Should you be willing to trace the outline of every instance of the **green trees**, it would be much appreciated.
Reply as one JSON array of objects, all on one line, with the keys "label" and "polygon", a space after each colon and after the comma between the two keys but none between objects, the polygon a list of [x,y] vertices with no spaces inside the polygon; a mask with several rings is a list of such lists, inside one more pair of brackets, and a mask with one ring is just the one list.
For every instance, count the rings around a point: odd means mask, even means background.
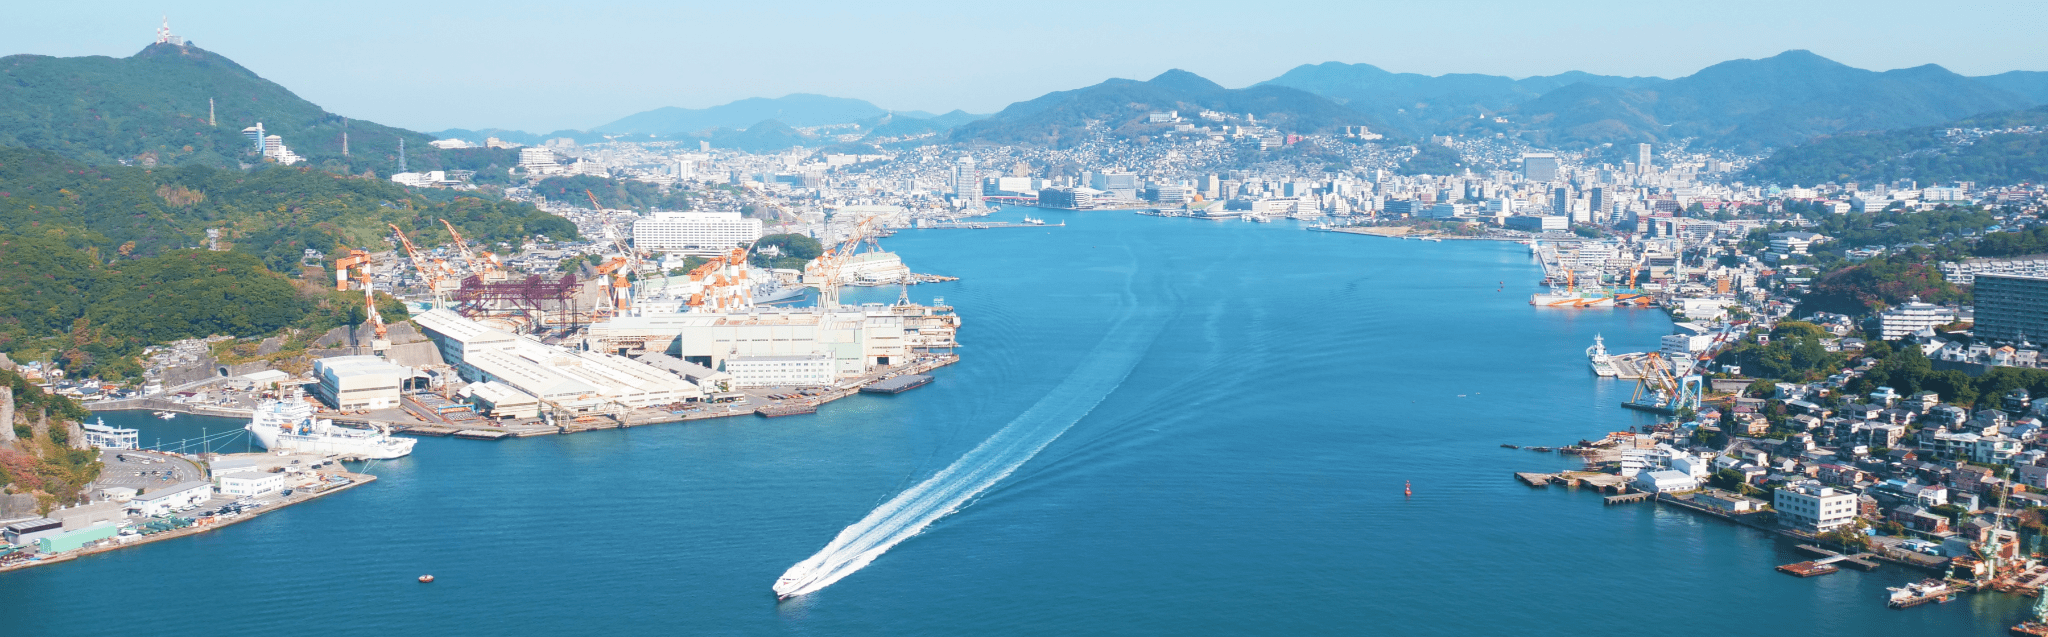
[{"label": "green trees", "polygon": [[1453,175],[1460,174],[1464,167],[1462,158],[1455,150],[1441,145],[1425,143],[1417,146],[1418,152],[1413,156],[1402,162],[1399,168],[1400,174],[1411,175],[1425,174],[1438,175]]},{"label": "green trees", "polygon": [[[824,250],[823,246],[815,239],[805,235],[793,234],[775,234],[764,236],[755,243],[748,262],[757,267],[795,269],[801,270],[811,260],[822,254]],[[772,246],[779,251],[779,256],[772,258],[763,253],[761,249]]]},{"label": "green trees", "polygon": [[1718,360],[1740,364],[1746,373],[1759,378],[1798,382],[1824,377],[1839,368],[1844,358],[1840,353],[1828,352],[1821,341],[1832,336],[1817,326],[1806,322],[1789,321],[1779,324],[1771,333],[1770,343],[1763,345],[1748,340],[1721,354]]}]

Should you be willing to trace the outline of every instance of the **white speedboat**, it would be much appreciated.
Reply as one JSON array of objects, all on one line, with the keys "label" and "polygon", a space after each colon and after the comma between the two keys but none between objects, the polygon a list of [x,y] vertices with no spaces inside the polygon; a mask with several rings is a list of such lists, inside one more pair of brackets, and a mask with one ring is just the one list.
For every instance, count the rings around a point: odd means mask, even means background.
[{"label": "white speedboat", "polygon": [[366,460],[391,459],[409,455],[417,440],[393,436],[383,426],[372,424],[365,428],[340,426],[327,419],[314,419],[314,407],[295,389],[284,398],[267,400],[256,409],[253,419],[245,428],[260,446],[271,451],[283,450],[350,457]]}]

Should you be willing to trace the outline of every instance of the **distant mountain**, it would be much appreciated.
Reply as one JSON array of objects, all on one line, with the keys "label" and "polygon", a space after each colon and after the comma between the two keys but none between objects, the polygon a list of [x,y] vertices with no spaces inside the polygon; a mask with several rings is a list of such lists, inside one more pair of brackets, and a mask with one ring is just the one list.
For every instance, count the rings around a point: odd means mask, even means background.
[{"label": "distant mountain", "polygon": [[1575,71],[1553,76],[1539,76],[1517,80],[1503,76],[1475,74],[1448,74],[1440,76],[1389,72],[1372,65],[1328,62],[1320,64],[1299,66],[1274,79],[1260,84],[1293,87],[1335,100],[1407,135],[1418,136],[1435,133],[1449,120],[1491,114],[1537,98],[1553,90],[1575,84],[1623,88],[1651,86],[1668,81],[1660,78],[1605,76]]},{"label": "distant mountain", "polygon": [[[2030,109],[1976,116],[1937,125],[1884,132],[1833,135],[1783,149],[1753,167],[1744,178],[1753,182],[1786,185],[1809,185],[1828,182],[1889,182],[1907,177],[1929,185],[1961,180],[1993,185],[2048,181],[2048,130],[2048,106]],[[2033,132],[1950,135],[1952,129],[1994,131],[2024,126],[2036,127]]]},{"label": "distant mountain", "polygon": [[1116,134],[1129,137],[1155,133],[1168,127],[1144,123],[1148,112],[1178,111],[1187,116],[1203,110],[1254,115],[1259,122],[1288,132],[1309,133],[1328,132],[1346,125],[1372,125],[1370,118],[1328,99],[1299,89],[1274,85],[1258,85],[1242,89],[1227,89],[1188,71],[1173,69],[1147,81],[1113,79],[1085,88],[1051,93],[1028,101],[1015,103],[992,116],[955,128],[950,136],[953,140],[1062,146],[1076,142],[1087,121],[1104,121]]},{"label": "distant mountain", "polygon": [[2048,72],[2038,71],[2013,71],[2002,74],[1972,78],[1981,83],[2017,94],[2039,103],[2048,103]]},{"label": "distant mountain", "polygon": [[[91,164],[163,164],[200,163],[222,167],[262,161],[251,142],[243,137],[242,129],[262,122],[266,133],[278,135],[292,152],[309,158],[312,165],[339,172],[396,172],[399,140],[405,139],[410,167],[420,169],[451,167],[452,157],[428,146],[425,134],[342,117],[305,100],[224,57],[191,45],[153,44],[128,58],[17,55],[0,58],[0,145],[47,149]],[[348,132],[349,155],[342,155],[342,132]],[[217,125],[209,124],[209,98]]]},{"label": "distant mountain", "polygon": [[850,123],[887,114],[889,112],[864,100],[800,93],[777,98],[751,98],[703,109],[664,107],[627,116],[611,123],[593,128],[596,133],[669,135],[698,132],[713,128],[741,129],[771,119],[793,127],[803,127]]},{"label": "distant mountain", "polygon": [[1979,78],[1964,77],[1934,65],[1880,72],[1853,68],[1801,49],[1762,59],[1722,62],[1680,79],[1605,76],[1576,72],[1514,80],[1498,76],[1459,74],[1436,76],[1390,73],[1370,65],[1331,63],[1298,67],[1264,84],[1290,86],[1332,98],[1408,134],[1457,133],[1472,135],[1514,132],[1536,145],[1570,147],[1694,137],[1709,146],[1749,150],[1795,144],[1823,134],[1922,126],[1977,114],[2048,103],[2048,73],[2021,71]]}]

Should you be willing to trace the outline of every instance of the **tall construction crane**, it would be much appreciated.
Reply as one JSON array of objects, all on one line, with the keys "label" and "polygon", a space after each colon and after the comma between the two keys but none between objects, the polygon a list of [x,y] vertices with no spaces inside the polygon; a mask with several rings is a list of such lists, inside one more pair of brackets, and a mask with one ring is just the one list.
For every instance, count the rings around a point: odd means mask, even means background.
[{"label": "tall construction crane", "polygon": [[376,306],[370,269],[371,260],[369,254],[362,250],[352,250],[349,255],[337,260],[336,264],[337,276],[337,291],[345,291],[351,267],[359,273],[359,283],[364,293],[364,306],[367,321],[373,324],[375,335],[372,345],[372,351],[380,353],[389,349],[389,342],[387,338],[387,326]]},{"label": "tall construction crane", "polygon": [[440,260],[431,258],[421,252],[395,224],[386,224],[402,244],[417,271],[426,282],[431,293],[435,310],[446,306],[444,294],[446,288],[443,277],[445,266]]},{"label": "tall construction crane", "polygon": [[860,221],[846,239],[836,245],[829,247],[806,268],[816,273],[814,283],[819,288],[819,307],[829,309],[839,307],[839,289],[843,283],[841,279],[844,264],[865,241],[875,217],[869,217]]},{"label": "tall construction crane", "polygon": [[440,219],[450,233],[452,240],[464,262],[472,273],[487,281],[495,280],[504,278],[500,271],[501,264],[497,260],[496,255],[488,251],[481,252],[481,258],[470,250],[466,241],[457,228],[445,219]]},{"label": "tall construction crane", "polygon": [[346,291],[349,278],[349,272],[350,268],[361,266],[366,270],[371,258],[368,251],[357,249],[350,251],[348,255],[336,261],[335,267],[336,273],[336,291]]}]

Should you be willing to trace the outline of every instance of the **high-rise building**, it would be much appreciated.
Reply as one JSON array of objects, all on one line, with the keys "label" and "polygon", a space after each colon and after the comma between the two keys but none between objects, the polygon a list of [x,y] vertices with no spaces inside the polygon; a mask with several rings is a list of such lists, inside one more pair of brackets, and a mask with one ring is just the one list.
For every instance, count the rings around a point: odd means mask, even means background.
[{"label": "high-rise building", "polygon": [[632,234],[636,248],[650,252],[707,255],[717,254],[743,244],[758,240],[762,235],[762,220],[753,218],[745,218],[738,212],[659,212],[635,221],[632,227]]},{"label": "high-rise building", "polygon": [[1532,153],[1523,155],[1523,175],[1526,180],[1534,182],[1548,182],[1557,180],[1559,164],[1556,155],[1548,153]]},{"label": "high-rise building", "polygon": [[1636,164],[1637,168],[1640,173],[1648,173],[1652,164],[1652,145],[1648,143],[1638,143],[1636,146]]},{"label": "high-rise building", "polygon": [[1596,187],[1590,190],[1590,211],[1592,220],[1598,222],[1605,219],[1612,205],[1610,189],[1605,187]]},{"label": "high-rise building", "polygon": [[952,191],[960,205],[971,207],[980,207],[982,200],[981,179],[974,160],[969,156],[961,156],[956,161],[951,179]]},{"label": "high-rise building", "polygon": [[245,128],[242,132],[246,138],[250,140],[254,151],[260,152],[264,150],[266,137],[262,123],[258,122],[255,126]]},{"label": "high-rise building", "polygon": [[1560,186],[1552,189],[1551,196],[1551,207],[1553,215],[1565,216],[1569,217],[1571,214],[1573,198],[1569,188]]},{"label": "high-rise building", "polygon": [[1976,338],[1994,341],[2017,342],[2023,341],[2038,342],[2048,334],[2048,277],[2011,274],[1982,273],[1974,277],[1975,319],[1973,334]]}]

